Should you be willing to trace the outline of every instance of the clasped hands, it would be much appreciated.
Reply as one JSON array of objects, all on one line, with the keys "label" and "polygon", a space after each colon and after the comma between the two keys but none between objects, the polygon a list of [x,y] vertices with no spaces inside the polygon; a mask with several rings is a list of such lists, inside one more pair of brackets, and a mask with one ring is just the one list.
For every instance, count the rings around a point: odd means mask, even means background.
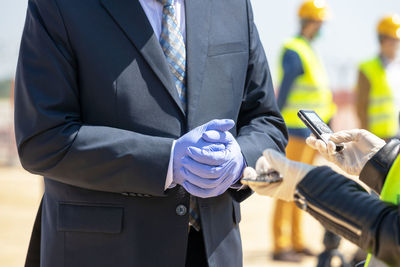
[{"label": "clasped hands", "polygon": [[235,124],[233,120],[213,120],[192,130],[177,140],[175,144],[173,155],[173,182],[184,187],[186,191],[195,196],[205,198],[218,196],[223,193],[240,179],[245,165],[244,159],[239,145],[233,136],[229,131]]}]

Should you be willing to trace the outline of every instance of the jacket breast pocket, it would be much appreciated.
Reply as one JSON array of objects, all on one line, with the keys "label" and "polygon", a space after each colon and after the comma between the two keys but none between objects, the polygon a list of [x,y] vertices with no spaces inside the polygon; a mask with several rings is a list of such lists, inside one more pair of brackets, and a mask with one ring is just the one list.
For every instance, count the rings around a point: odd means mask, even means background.
[{"label": "jacket breast pocket", "polygon": [[110,205],[105,205],[73,203],[59,203],[58,210],[58,216],[57,229],[58,231],[81,232],[86,232],[114,234],[120,233],[122,229],[123,211],[123,207]]},{"label": "jacket breast pocket", "polygon": [[220,55],[231,54],[235,53],[246,52],[246,46],[244,42],[229,42],[231,43],[226,43],[214,45],[209,45],[208,52],[208,56],[211,57]]}]

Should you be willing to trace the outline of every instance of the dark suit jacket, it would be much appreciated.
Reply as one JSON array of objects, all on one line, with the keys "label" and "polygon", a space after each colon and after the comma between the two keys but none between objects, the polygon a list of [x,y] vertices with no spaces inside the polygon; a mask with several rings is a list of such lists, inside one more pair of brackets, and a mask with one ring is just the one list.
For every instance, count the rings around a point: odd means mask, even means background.
[{"label": "dark suit jacket", "polygon": [[[236,121],[236,128],[231,131],[236,136],[248,165],[252,166],[265,148],[272,148],[283,151],[287,140],[286,128],[276,105],[267,61],[254,24],[249,0],[186,0],[188,111],[184,113],[163,53],[143,10],[137,0],[30,0],[28,7],[27,18],[22,40],[16,80],[16,107],[15,116],[17,144],[22,165],[27,171],[45,176],[45,190],[41,220],[41,266],[97,266],[184,266],[188,232],[188,215],[178,216],[176,209],[178,205],[189,206],[189,195],[180,186],[164,192],[165,182],[172,142],[195,127],[216,118],[229,118]],[[241,244],[237,225],[240,220],[239,202],[250,195],[250,190],[230,191],[216,198],[198,199],[207,256],[210,266],[242,266]]]}]

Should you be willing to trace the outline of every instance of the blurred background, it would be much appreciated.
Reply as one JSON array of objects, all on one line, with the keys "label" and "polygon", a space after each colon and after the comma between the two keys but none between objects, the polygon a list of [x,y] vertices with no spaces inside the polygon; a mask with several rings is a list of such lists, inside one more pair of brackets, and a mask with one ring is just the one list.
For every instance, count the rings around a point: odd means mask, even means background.
[{"label": "blurred background", "polygon": [[[42,179],[27,173],[19,165],[15,148],[12,118],[13,111],[12,96],[13,79],[15,72],[20,40],[24,23],[27,4],[27,0],[2,0],[0,4],[0,266],[13,267],[23,265],[31,229],[42,192]],[[333,122],[334,130],[353,128],[359,125],[354,113],[352,91],[357,79],[357,66],[359,62],[378,53],[376,25],[380,17],[388,13],[400,13],[400,2],[396,0],[370,0],[358,1],[337,0],[328,2],[333,16],[324,26],[321,37],[315,42],[315,47],[325,64],[330,80],[330,86],[334,93],[334,99],[339,108]],[[282,0],[276,1],[252,0],[255,19],[273,76],[277,77],[277,69],[282,43],[299,32],[297,10],[302,0]],[[270,256],[271,246],[271,220],[273,208],[273,200],[262,197],[254,196],[243,203],[243,217],[241,225],[243,242],[245,266],[291,266],[290,264],[272,262]],[[307,216],[303,222],[306,242],[313,251],[319,252],[323,249],[322,240],[323,230],[316,221]],[[340,249],[348,258],[356,250],[349,242],[342,242]],[[293,264],[293,266],[316,266],[316,258],[308,257],[300,264]],[[314,164],[326,164],[319,157]]]}]

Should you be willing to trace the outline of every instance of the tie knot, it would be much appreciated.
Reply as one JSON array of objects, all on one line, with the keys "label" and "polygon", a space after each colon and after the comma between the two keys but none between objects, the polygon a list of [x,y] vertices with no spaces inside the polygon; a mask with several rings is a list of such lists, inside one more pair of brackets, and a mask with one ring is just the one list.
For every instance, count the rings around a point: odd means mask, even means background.
[{"label": "tie knot", "polygon": [[175,0],[156,0],[159,2],[165,7],[168,6],[173,6],[175,2]]}]

